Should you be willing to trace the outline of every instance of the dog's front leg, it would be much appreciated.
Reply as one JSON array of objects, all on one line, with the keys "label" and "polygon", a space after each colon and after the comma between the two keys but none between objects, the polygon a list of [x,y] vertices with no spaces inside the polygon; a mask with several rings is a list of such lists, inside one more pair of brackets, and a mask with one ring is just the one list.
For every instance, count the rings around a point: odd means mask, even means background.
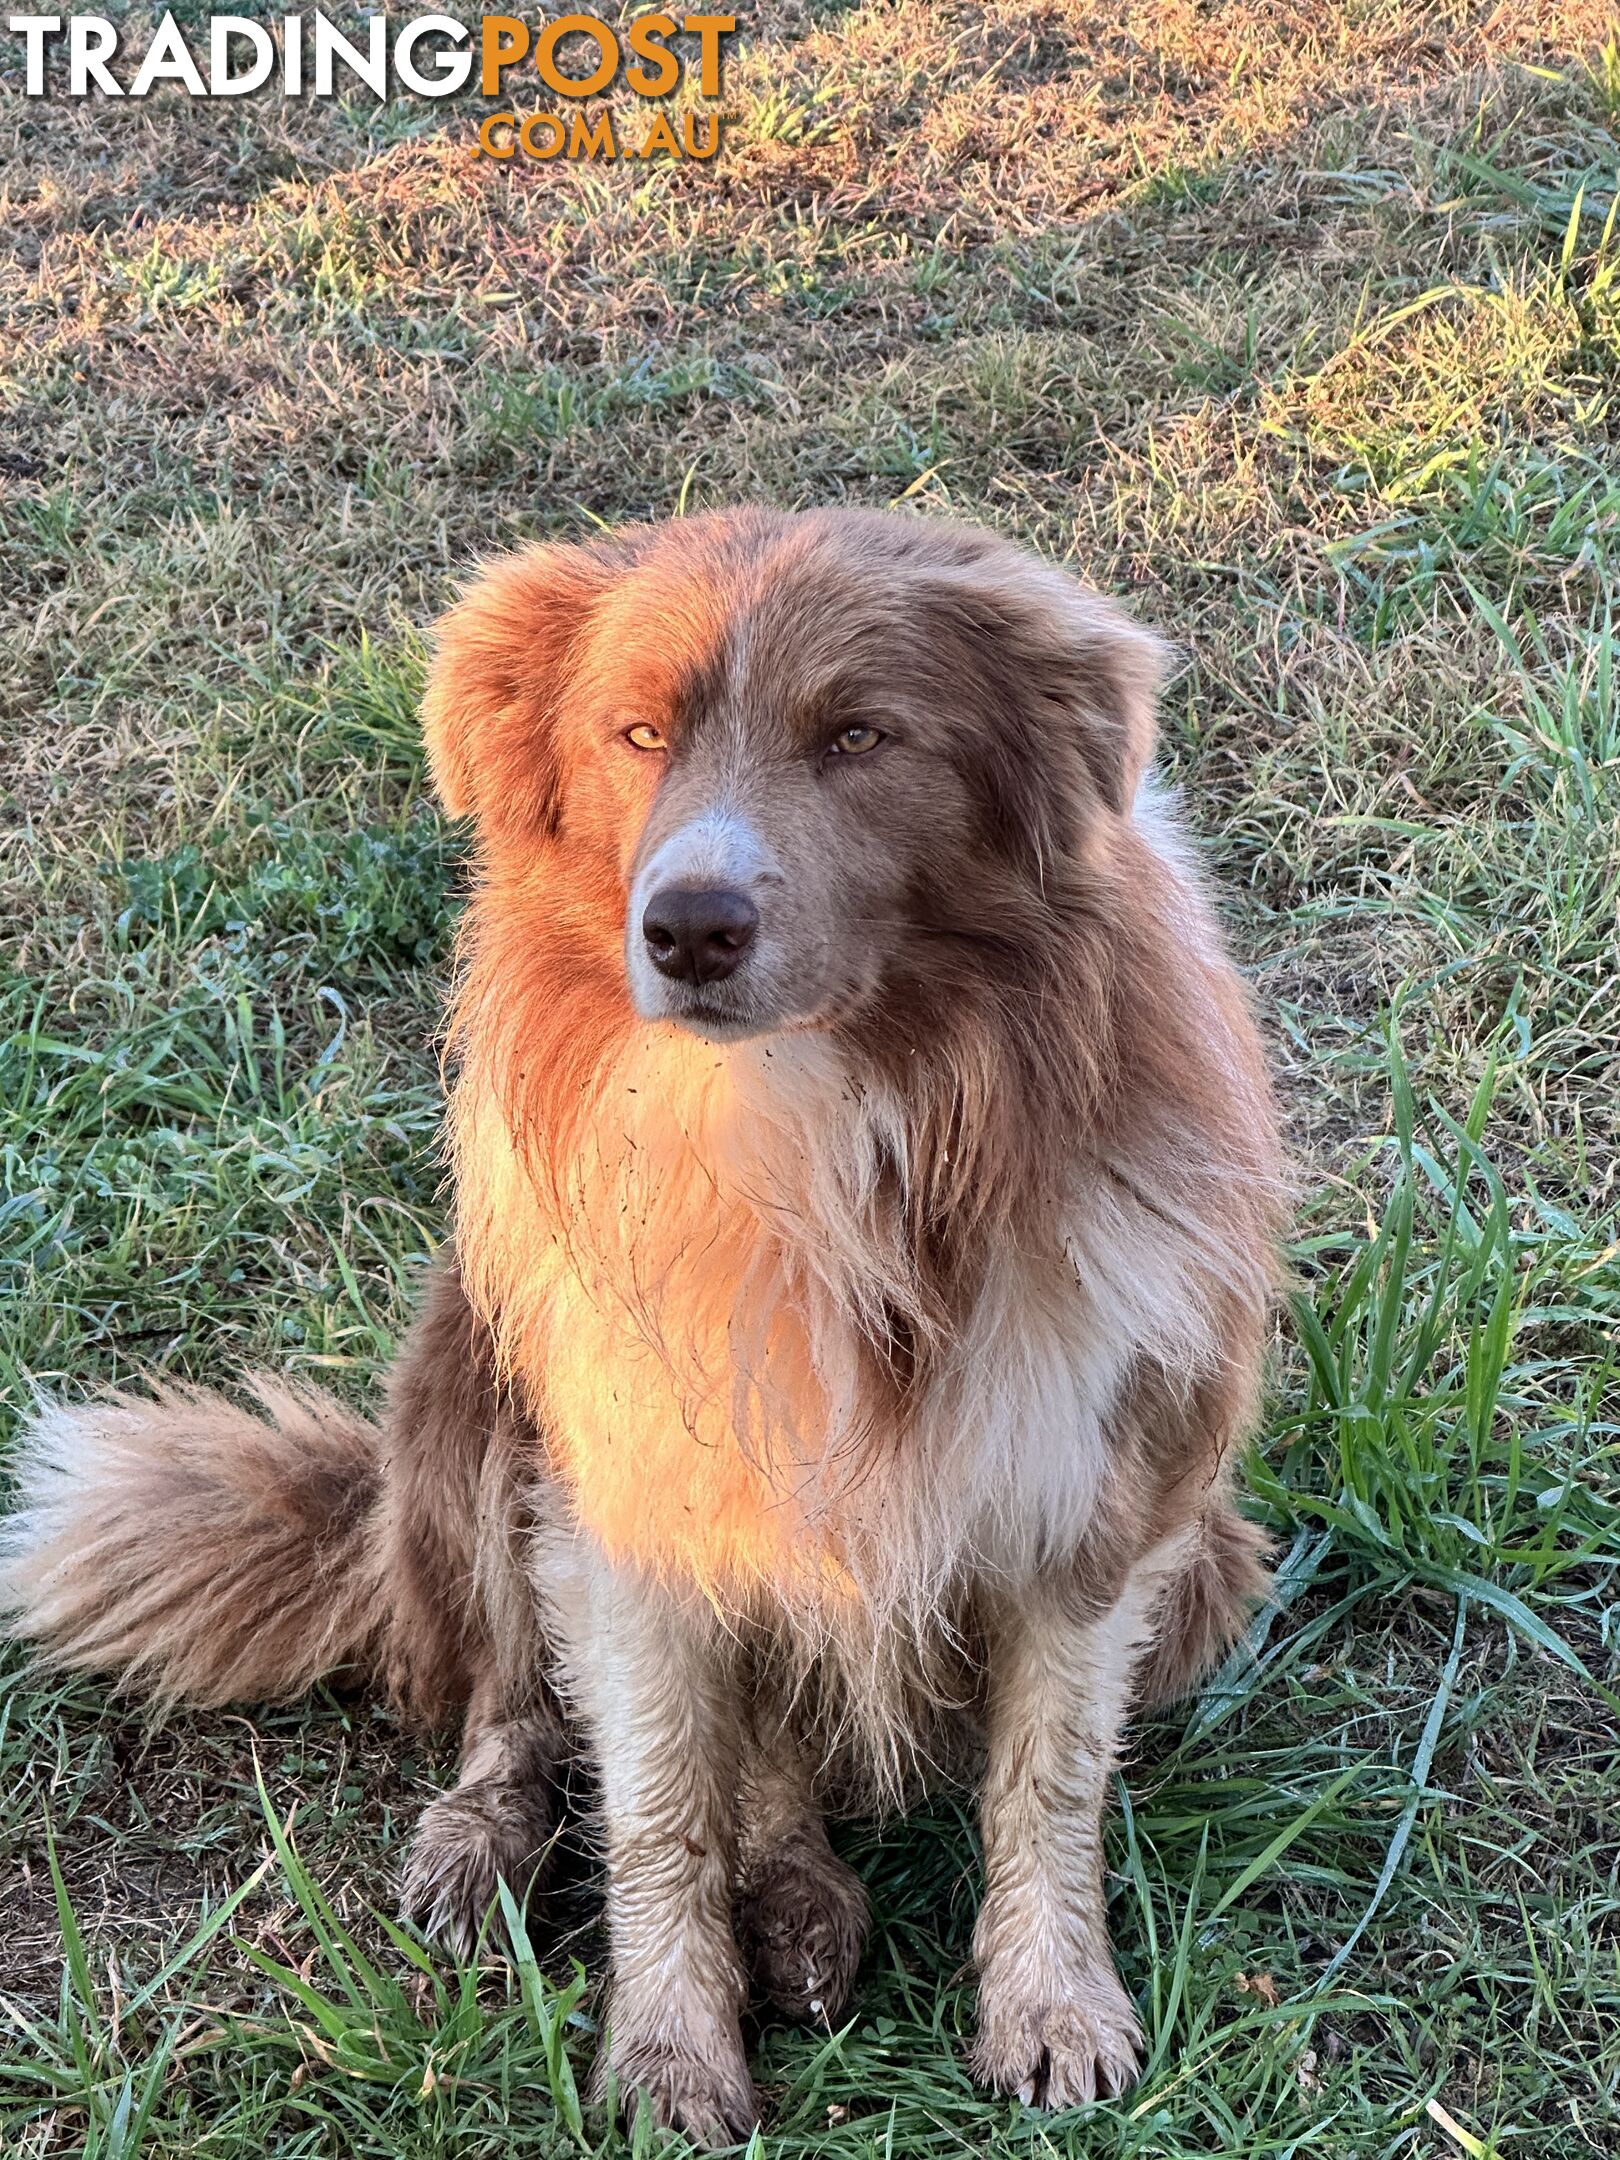
[{"label": "dog's front leg", "polygon": [[732,1923],[739,1743],[744,1722],[728,1645],[707,1609],[673,1595],[629,1570],[594,1562],[570,1625],[573,1693],[596,1753],[606,1847],[612,1971],[608,2057],[627,2105],[634,2090],[645,2092],[658,2121],[710,2146],[745,2140],[759,2118],[738,2020],[745,1983]]},{"label": "dog's front leg", "polygon": [[972,2068],[982,2083],[1056,2109],[1125,2090],[1135,2077],[1141,2043],[1139,2020],[1114,1968],[1103,1886],[1102,1820],[1136,1666],[1151,1637],[1154,1612],[1175,1557],[1165,1547],[1137,1564],[1116,1598],[1100,1609],[1059,1579],[1043,1582],[995,1610],[989,1626],[988,1761],[981,1806],[986,1883],[974,1944],[980,1984],[979,2028]]}]

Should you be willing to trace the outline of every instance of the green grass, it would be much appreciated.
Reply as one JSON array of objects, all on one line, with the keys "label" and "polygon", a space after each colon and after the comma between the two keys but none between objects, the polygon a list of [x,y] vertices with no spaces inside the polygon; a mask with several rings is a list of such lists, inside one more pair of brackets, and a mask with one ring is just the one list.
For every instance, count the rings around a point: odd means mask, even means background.
[{"label": "green grass", "polygon": [[[1268,1023],[1301,1169],[1296,1271],[1250,1481],[1281,1558],[1277,1601],[1194,1706],[1139,1733],[1109,1837],[1114,1931],[1150,2040],[1144,2082],[1122,2101],[1047,2122],[973,2092],[963,2068],[975,1851],[967,1802],[843,1833],[879,1922],[845,2030],[756,2034],[770,2156],[1569,2156],[1620,2152],[1620,1696],[1619,719],[1612,629],[1620,594],[1620,77],[1611,27],[1578,8],[1101,9],[1070,0],[759,9],[727,90],[738,119],[716,169],[503,171],[467,159],[468,114],[149,98],[140,110],[7,101],[0,479],[0,1443],[32,1390],[270,1360],[363,1395],[386,1362],[441,1226],[437,1035],[462,858],[427,800],[413,722],[424,626],[477,554],[520,538],[740,499],[887,502],[985,520],[1089,570],[1178,641],[1164,734]],[[38,1686],[10,1652],[0,1716],[0,2150],[149,2160],[652,2152],[659,2139],[584,2102],[602,1965],[588,1855],[559,1900],[491,1916],[485,1960],[459,1971],[393,1923],[392,1870],[450,1756],[350,1699],[153,1725],[88,1685]]]}]

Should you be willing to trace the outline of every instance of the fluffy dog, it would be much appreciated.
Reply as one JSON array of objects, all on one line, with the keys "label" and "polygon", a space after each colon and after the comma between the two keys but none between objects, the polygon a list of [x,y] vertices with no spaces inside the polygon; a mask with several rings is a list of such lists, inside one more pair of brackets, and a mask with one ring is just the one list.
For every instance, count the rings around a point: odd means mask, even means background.
[{"label": "fluffy dog", "polygon": [[978,1766],[985,1860],[974,2071],[989,2086],[1062,2107],[1129,2083],[1140,2031],[1109,1950],[1100,1847],[1106,1788],[1130,1707],[1182,1693],[1235,1636],[1264,1584],[1258,1540],[1230,1500],[1230,1462],[1253,1417],[1279,1229],[1277,1123],[1251,1015],[1170,807],[1148,773],[1161,646],[1103,597],[985,533],[876,513],[742,511],[519,553],[486,569],[441,625],[424,719],[444,807],[474,821],[478,862],[453,1023],[454,1239],[399,1362],[380,1427],[313,1393],[260,1382],[258,1414],[190,1389],[41,1412],[25,1441],[7,1577],[14,1624],[58,1660],[202,1704],[292,1695],[337,1666],[366,1667],[408,1715],[467,1720],[461,1782],[427,1811],[406,1867],[407,1906],[466,1944],[504,1874],[521,1888],[553,1829],[558,1769],[578,1746],[597,1774],[613,1960],[607,2060],[665,2121],[713,2143],[746,2135],[757,2114],[739,2021],[750,1979],[782,2010],[832,2018],[850,1990],[867,1923],[861,1885],[828,1845],[823,1809],[900,1800],[931,1767]]}]

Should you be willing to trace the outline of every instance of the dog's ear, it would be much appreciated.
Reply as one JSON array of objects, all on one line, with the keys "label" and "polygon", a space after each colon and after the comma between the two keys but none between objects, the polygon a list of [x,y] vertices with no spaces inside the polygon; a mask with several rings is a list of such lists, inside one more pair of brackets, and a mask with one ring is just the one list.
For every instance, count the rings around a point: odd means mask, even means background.
[{"label": "dog's ear", "polygon": [[550,833],[557,825],[560,776],[555,737],[556,715],[577,646],[595,602],[612,581],[616,566],[610,550],[547,544],[529,548],[488,564],[434,629],[434,653],[423,702],[423,730],[434,787],[450,816],[472,816],[488,829]]},{"label": "dog's ear", "polygon": [[1156,742],[1155,702],[1170,652],[1163,641],[1104,596],[1044,562],[998,550],[997,559],[950,574],[949,607],[957,628],[967,632],[977,671],[1001,703],[1012,698],[1029,713],[1048,742],[1067,740],[1077,752],[1086,778],[1103,804],[1117,815],[1128,815]]},{"label": "dog's ear", "polygon": [[1080,748],[1086,767],[1106,806],[1117,814],[1129,816],[1142,776],[1152,759],[1157,739],[1156,705],[1159,688],[1168,670],[1170,650],[1162,639],[1097,592],[1067,581],[1060,648],[1065,652],[1076,713],[1081,725]]}]

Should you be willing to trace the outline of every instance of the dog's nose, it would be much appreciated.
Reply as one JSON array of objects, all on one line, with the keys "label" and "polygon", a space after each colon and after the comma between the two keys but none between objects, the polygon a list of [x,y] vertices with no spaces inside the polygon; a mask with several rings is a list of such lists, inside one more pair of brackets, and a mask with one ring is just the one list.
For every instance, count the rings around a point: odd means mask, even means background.
[{"label": "dog's nose", "polygon": [[729,888],[697,889],[667,887],[654,894],[643,913],[642,933],[652,962],[664,976],[700,985],[730,975],[739,965],[756,932],[759,919],[757,910],[744,894]]}]

